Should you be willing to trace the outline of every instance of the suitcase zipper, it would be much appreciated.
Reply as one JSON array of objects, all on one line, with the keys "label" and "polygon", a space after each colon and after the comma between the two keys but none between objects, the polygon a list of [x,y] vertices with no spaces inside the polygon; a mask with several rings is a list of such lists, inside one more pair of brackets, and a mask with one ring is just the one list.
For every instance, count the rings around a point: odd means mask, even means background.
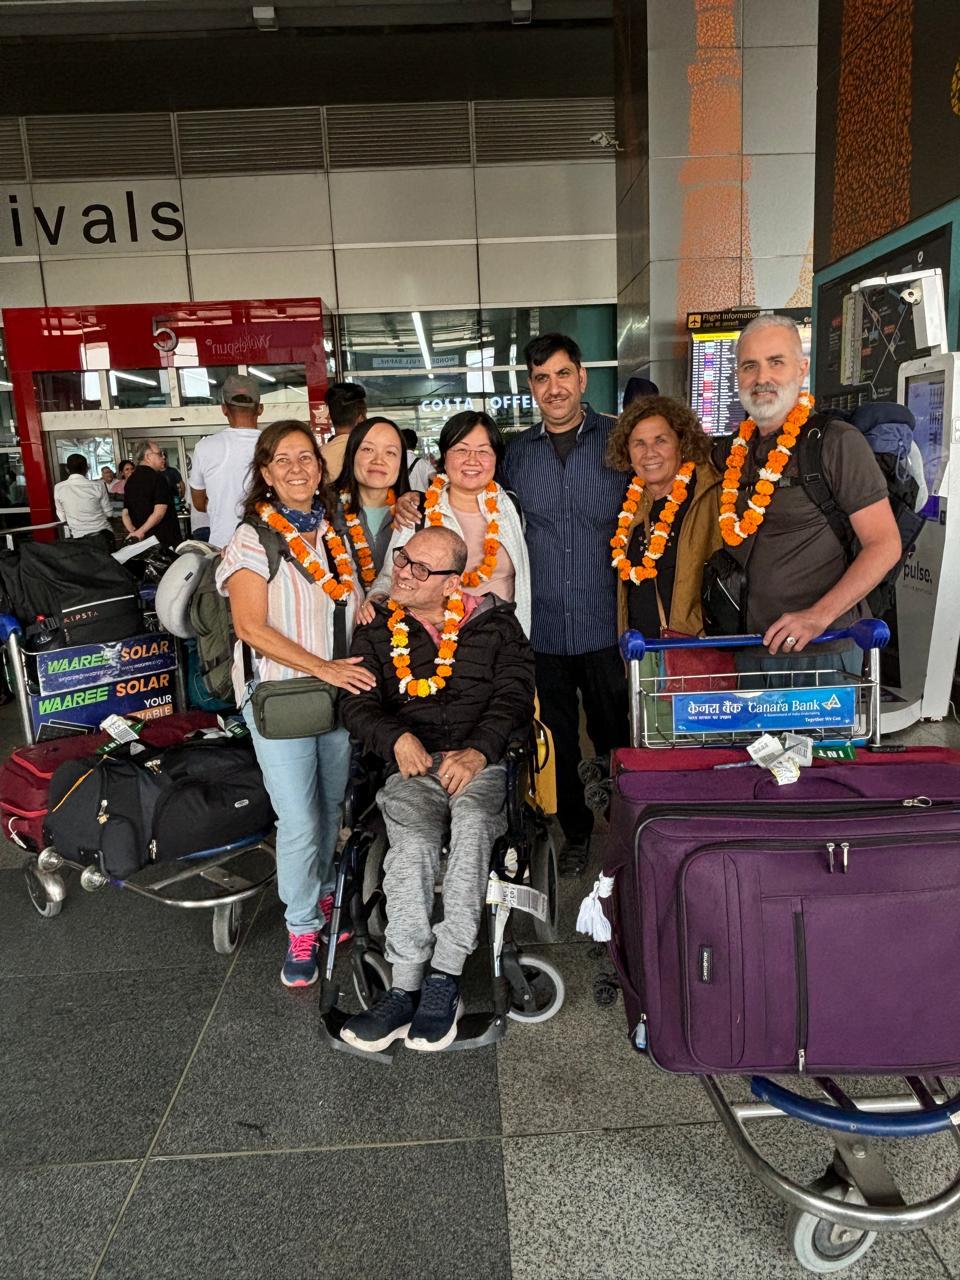
[{"label": "suitcase zipper", "polygon": [[796,1021],[797,1069],[801,1074],[805,1071],[808,1011],[806,950],[802,911],[796,911],[793,915],[794,950],[796,985]]}]

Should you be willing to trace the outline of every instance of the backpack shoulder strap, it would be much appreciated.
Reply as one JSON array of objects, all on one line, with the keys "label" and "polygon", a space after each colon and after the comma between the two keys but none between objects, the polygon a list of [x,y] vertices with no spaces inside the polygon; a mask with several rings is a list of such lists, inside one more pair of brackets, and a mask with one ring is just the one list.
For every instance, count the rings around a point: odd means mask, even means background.
[{"label": "backpack shoulder strap", "polygon": [[823,470],[823,434],[830,420],[824,415],[816,414],[808,422],[799,439],[797,456],[800,481],[807,495],[822,513],[850,559],[852,555],[854,538],[848,517],[839,506]]},{"label": "backpack shoulder strap", "polygon": [[282,536],[261,521],[249,521],[255,530],[267,557],[268,565],[268,581],[272,581],[279,569],[280,563],[285,559],[294,560]]}]

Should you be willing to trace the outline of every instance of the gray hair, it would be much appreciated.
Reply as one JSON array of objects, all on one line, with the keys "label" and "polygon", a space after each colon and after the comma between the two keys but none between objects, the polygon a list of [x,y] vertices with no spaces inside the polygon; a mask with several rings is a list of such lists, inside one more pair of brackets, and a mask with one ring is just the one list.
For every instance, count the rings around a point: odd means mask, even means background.
[{"label": "gray hair", "polygon": [[804,356],[801,336],[797,324],[792,318],[774,313],[763,313],[750,320],[740,334],[736,346],[736,357],[739,361],[741,345],[747,336],[762,329],[781,327],[787,330],[792,336],[800,356]]},{"label": "gray hair", "polygon": [[147,451],[152,447],[154,442],[150,439],[142,441],[138,441],[135,448],[133,458],[136,465],[143,465]]}]

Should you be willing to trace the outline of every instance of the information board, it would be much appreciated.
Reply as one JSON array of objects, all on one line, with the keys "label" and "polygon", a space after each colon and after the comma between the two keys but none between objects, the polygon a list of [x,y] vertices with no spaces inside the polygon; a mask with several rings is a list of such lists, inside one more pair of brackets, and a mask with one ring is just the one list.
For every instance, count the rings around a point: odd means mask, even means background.
[{"label": "information board", "polygon": [[673,720],[675,733],[696,734],[723,732],[850,728],[855,724],[857,688],[849,686],[821,686],[745,692],[705,693],[673,696]]}]

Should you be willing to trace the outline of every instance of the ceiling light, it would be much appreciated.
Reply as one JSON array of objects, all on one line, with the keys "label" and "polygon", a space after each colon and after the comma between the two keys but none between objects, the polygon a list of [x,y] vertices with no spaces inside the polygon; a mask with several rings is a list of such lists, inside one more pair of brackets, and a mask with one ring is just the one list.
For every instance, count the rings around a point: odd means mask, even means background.
[{"label": "ceiling light", "polygon": [[432,373],[432,363],[420,312],[411,312],[412,318],[417,337],[423,357],[425,367],[428,373]]},{"label": "ceiling light", "polygon": [[253,21],[259,31],[278,31],[278,22],[274,5],[252,5],[252,12]]},{"label": "ceiling light", "polygon": [[0,380],[0,389],[12,389],[13,384],[11,382]]},{"label": "ceiling light", "polygon": [[249,373],[267,382],[276,384],[277,378],[253,366],[247,365],[248,373]]},{"label": "ceiling light", "polygon": [[115,380],[119,378],[140,384],[153,387],[157,387],[158,383],[151,379],[129,373],[117,371],[110,371],[111,378]]}]

